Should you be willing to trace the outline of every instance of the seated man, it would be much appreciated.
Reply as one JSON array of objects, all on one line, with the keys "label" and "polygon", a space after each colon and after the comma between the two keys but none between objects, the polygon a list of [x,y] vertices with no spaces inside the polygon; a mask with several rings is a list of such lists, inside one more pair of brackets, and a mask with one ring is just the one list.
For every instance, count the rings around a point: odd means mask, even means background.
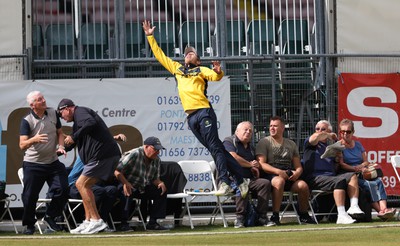
[{"label": "seated man", "polygon": [[[110,211],[112,210],[113,206],[117,200],[117,187],[114,185],[109,185],[102,182],[98,182],[97,184],[93,185],[92,189],[94,194],[96,203],[99,210],[99,214],[103,221],[108,221]],[[73,199],[81,199],[81,196],[75,184],[76,181],[82,172],[84,165],[82,161],[78,156],[68,177],[69,187],[70,185],[70,191],[69,196]],[[89,221],[87,214],[85,214],[85,220]]]},{"label": "seated man", "polygon": [[[256,209],[258,216],[258,220],[256,224],[264,226],[273,226],[276,224],[268,220],[267,214],[271,185],[269,180],[258,178],[259,174],[260,163],[255,160],[254,148],[251,144],[251,140],[253,131],[253,123],[245,121],[238,124],[234,135],[226,138],[223,143],[225,148],[238,162],[243,168],[243,177],[251,178],[249,185],[249,190],[257,195],[258,200]],[[243,198],[239,194],[236,198],[236,213],[235,228],[240,228],[245,227],[244,223],[247,212],[247,208],[249,196]]]},{"label": "seated man", "polygon": [[[92,188],[95,198],[96,205],[99,209],[99,214],[103,221],[108,221],[109,217],[109,214],[117,200],[117,189],[116,185],[110,184],[103,181],[98,181]],[[78,155],[68,176],[68,181],[70,189],[69,197],[73,199],[82,199],[82,198],[75,184],[75,183],[83,171],[84,164]],[[115,140],[120,140],[126,142],[126,136],[123,134],[120,134],[113,136]],[[89,219],[87,214],[85,214],[85,220],[88,222]],[[121,230],[125,231],[129,230],[129,228],[121,228]],[[110,228],[110,222],[108,222]],[[75,230],[71,230],[72,233]]]},{"label": "seated man", "polygon": [[[349,224],[353,223],[358,219],[364,217],[364,212],[359,208],[358,203],[359,192],[358,179],[354,172],[349,172],[341,174],[337,174],[337,170],[340,152],[338,152],[338,156],[334,157],[321,158],[328,145],[328,141],[337,141],[337,135],[333,133],[331,123],[325,120],[321,120],[316,124],[315,133],[305,140],[304,147],[304,172],[303,177],[309,185],[311,189],[317,189],[325,191],[333,191],[333,194],[338,213],[337,224]],[[346,190],[350,200],[350,207],[346,213],[345,206],[345,202]]]},{"label": "seated man", "polygon": [[143,199],[154,200],[150,210],[150,219],[146,227],[149,230],[166,230],[166,228],[157,223],[157,219],[165,218],[166,214],[167,198],[167,189],[164,183],[160,179],[160,164],[161,160],[158,156],[160,150],[165,148],[161,144],[159,139],[155,137],[149,137],[144,142],[143,146],[133,149],[126,155],[122,157],[114,173],[116,178],[120,183],[118,187],[120,194],[120,203],[123,207],[121,209],[122,213],[121,218],[121,224],[128,224],[129,212],[131,209],[133,201],[131,197]]},{"label": "seated man", "polygon": [[285,129],[285,124],[282,118],[278,116],[273,116],[270,120],[269,130],[270,136],[264,138],[259,141],[256,147],[256,152],[257,160],[260,162],[262,169],[265,173],[265,178],[271,181],[272,189],[273,213],[270,220],[280,225],[279,211],[281,206],[284,191],[291,191],[298,194],[299,204],[299,218],[301,223],[308,224],[314,224],[316,223],[308,214],[310,192],[307,183],[299,178],[304,170],[301,165],[299,152],[296,144],[292,140],[282,137]]}]

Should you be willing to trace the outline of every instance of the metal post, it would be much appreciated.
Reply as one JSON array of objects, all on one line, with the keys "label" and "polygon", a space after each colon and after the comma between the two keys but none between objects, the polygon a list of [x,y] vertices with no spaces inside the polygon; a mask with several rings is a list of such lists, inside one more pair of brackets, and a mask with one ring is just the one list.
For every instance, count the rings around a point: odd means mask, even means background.
[{"label": "metal post", "polygon": [[[116,10],[115,8],[116,14],[116,33],[117,33],[115,42],[116,56],[121,59],[125,58],[125,34],[126,36],[125,29],[125,1],[123,0],[115,0],[116,2]],[[125,76],[125,62],[120,62],[116,72],[116,77],[119,78],[124,78]]]}]

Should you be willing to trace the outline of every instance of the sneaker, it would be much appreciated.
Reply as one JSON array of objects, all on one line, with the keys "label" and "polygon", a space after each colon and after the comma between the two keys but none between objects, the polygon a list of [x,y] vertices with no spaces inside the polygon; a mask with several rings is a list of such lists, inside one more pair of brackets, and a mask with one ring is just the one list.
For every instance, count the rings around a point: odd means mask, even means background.
[{"label": "sneaker", "polygon": [[351,217],[346,213],[342,215],[338,215],[338,217],[336,223],[337,224],[351,224],[357,221]]},{"label": "sneaker", "polygon": [[157,223],[147,223],[146,228],[146,230],[158,230],[156,231],[163,230],[167,230],[169,229],[161,225],[156,222]]},{"label": "sneaker", "polygon": [[86,229],[85,228],[82,232],[81,230],[81,234],[94,234],[99,232],[107,228],[109,226],[101,219],[100,219],[96,221],[94,220],[90,220],[90,222]]},{"label": "sneaker", "polygon": [[233,193],[233,189],[228,184],[224,182],[222,182],[219,188],[216,192],[215,195],[218,196],[223,196],[227,195],[231,193]]},{"label": "sneaker", "polygon": [[90,223],[90,221],[86,220],[84,220],[79,226],[74,229],[70,230],[70,233],[73,234],[80,234],[81,232],[87,228]]},{"label": "sneaker", "polygon": [[351,206],[347,211],[348,215],[349,215],[354,219],[361,219],[363,218],[365,214],[359,207],[360,206]]},{"label": "sneaker", "polygon": [[243,218],[241,217],[237,217],[234,222],[234,228],[245,228]]},{"label": "sneaker", "polygon": [[119,231],[124,232],[130,232],[134,231],[130,226],[128,223],[125,223],[121,224],[121,225],[119,229]]},{"label": "sneaker", "polygon": [[268,227],[275,226],[276,226],[276,223],[272,221],[271,221],[266,217],[261,216],[258,218],[257,225],[262,226]]},{"label": "sneaker", "polygon": [[23,234],[28,235],[33,235],[35,231],[35,227],[33,226],[27,226],[25,230],[24,229]]},{"label": "sneaker", "polygon": [[307,213],[305,213],[299,216],[299,217],[301,224],[317,224],[317,222]]},{"label": "sneaker", "polygon": [[240,191],[242,198],[245,198],[246,197],[249,190],[249,187],[248,186],[250,181],[248,180],[250,179],[243,179],[243,181],[238,187]]},{"label": "sneaker", "polygon": [[277,215],[273,214],[270,218],[270,221],[274,223],[276,224],[274,225],[280,225],[280,220],[279,215]]},{"label": "sneaker", "polygon": [[115,231],[115,230],[109,227],[108,227],[104,229],[103,232],[110,233],[114,233]]},{"label": "sneaker", "polygon": [[45,215],[42,220],[45,222],[49,230],[54,232],[56,231],[60,231],[62,230],[56,223],[53,218],[47,215]]}]

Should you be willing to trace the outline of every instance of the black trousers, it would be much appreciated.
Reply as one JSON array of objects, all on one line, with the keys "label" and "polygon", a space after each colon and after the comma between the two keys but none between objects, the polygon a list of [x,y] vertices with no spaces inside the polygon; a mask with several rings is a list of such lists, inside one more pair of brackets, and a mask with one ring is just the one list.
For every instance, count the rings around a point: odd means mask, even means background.
[{"label": "black trousers", "polygon": [[123,185],[119,183],[118,189],[120,193],[120,201],[119,206],[120,204],[121,218],[121,223],[127,222],[130,218],[130,213],[132,210],[133,202],[132,198],[137,198],[145,200],[152,200],[153,202],[150,208],[150,220],[154,220],[164,218],[166,217],[167,198],[167,194],[160,195],[162,190],[157,188],[154,184],[146,185],[144,193],[141,193],[137,190],[134,191],[130,197],[126,197],[123,193]]},{"label": "black trousers", "polygon": [[22,194],[22,201],[24,206],[24,210],[22,220],[22,225],[32,227],[36,222],[36,217],[35,219],[37,201],[39,197],[39,194],[45,182],[47,183],[49,188],[46,197],[52,199],[51,203],[47,205],[46,211],[46,215],[53,217],[61,216],[67,201],[69,188],[68,185],[67,172],[64,164],[57,160],[50,164],[40,164],[28,162],[23,162],[23,173],[24,177],[23,180],[24,186]]}]

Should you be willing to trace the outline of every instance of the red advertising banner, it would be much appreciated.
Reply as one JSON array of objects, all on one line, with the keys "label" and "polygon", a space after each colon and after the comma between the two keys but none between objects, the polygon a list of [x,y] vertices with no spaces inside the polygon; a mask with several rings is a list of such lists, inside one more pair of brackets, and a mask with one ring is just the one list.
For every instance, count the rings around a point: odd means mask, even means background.
[{"label": "red advertising banner", "polygon": [[338,115],[339,121],[345,118],[351,119],[355,125],[355,131],[354,136],[361,142],[365,149],[370,162],[378,163],[382,166],[384,175],[383,180],[388,195],[400,195],[400,182],[397,178],[390,161],[391,156],[400,154],[400,127],[399,123],[400,101],[400,74],[356,74],[344,73],[339,76],[338,83],[338,91],[339,95],[338,106]]}]

